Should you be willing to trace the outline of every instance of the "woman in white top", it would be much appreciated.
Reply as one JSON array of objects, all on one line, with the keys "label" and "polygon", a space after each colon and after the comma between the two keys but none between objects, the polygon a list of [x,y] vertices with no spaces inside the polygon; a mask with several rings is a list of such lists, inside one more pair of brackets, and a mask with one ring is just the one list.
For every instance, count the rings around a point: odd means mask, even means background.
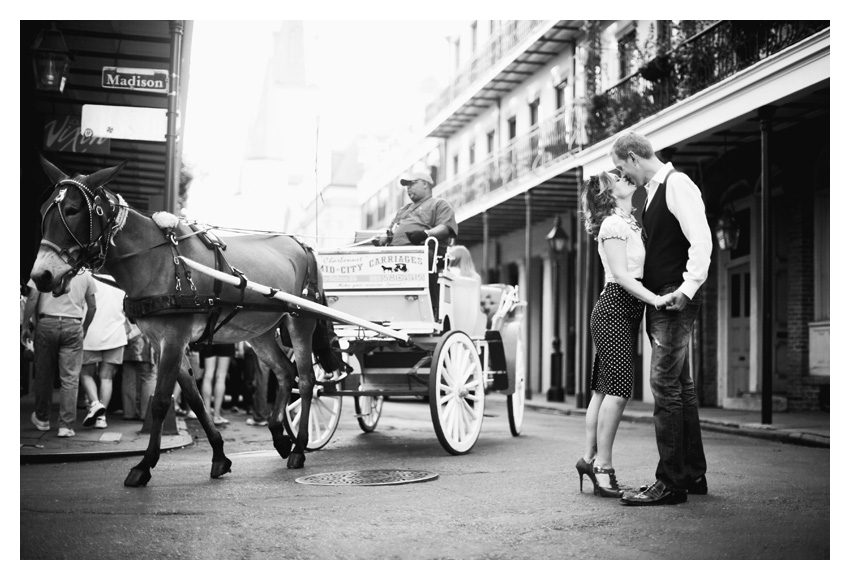
[{"label": "woman in white top", "polygon": [[620,497],[623,493],[617,482],[612,462],[613,442],[626,404],[633,391],[633,356],[645,302],[659,309],[667,304],[671,296],[659,297],[641,285],[645,255],[640,226],[632,214],[632,198],[636,187],[616,174],[603,172],[585,182],[582,194],[582,214],[586,229],[598,242],[598,250],[605,272],[605,287],[591,314],[591,333],[596,349],[591,381],[592,395],[586,414],[586,450],[576,465],[582,489],[583,475],[588,475],[594,486],[594,493],[606,497]]},{"label": "woman in white top", "polygon": [[480,283],[481,277],[477,272],[469,250],[465,246],[459,245],[449,246],[447,253],[447,260],[449,269],[452,273],[457,275],[477,279]]}]

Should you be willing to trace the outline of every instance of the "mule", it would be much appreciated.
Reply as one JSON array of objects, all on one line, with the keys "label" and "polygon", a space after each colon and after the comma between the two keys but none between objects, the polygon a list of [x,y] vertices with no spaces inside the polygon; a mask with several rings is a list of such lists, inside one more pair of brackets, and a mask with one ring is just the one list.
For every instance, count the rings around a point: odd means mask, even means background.
[{"label": "mule", "polygon": [[[194,276],[178,256],[184,256],[211,267],[226,268],[233,263],[229,272],[326,305],[321,276],[312,251],[288,235],[258,234],[230,237],[224,243],[163,212],[149,218],[130,208],[119,195],[104,187],[119,174],[127,162],[86,175],[68,176],[43,157],[40,163],[55,187],[40,210],[42,241],[30,276],[40,292],[67,293],[69,280],[83,267],[96,271],[104,268],[126,294],[125,309],[159,353],[157,381],[151,406],[152,424],[150,439],[141,461],[131,469],[123,484],[132,488],[147,485],[160,456],[161,431],[176,380],[203,428],[213,450],[210,478],[218,478],[231,471],[232,462],[224,454],[223,440],[201,398],[186,352],[187,345],[202,339],[221,344],[249,340],[257,354],[275,373],[280,385],[268,426],[276,450],[292,470],[304,467],[312,392],[315,380],[313,354],[328,374],[340,369],[342,361],[332,347],[333,322],[308,316],[279,302],[230,286],[224,286],[205,275]],[[284,430],[284,415],[297,379],[302,409],[298,431],[293,442]],[[275,338],[278,329],[286,346],[291,346],[294,354],[290,361]]]}]

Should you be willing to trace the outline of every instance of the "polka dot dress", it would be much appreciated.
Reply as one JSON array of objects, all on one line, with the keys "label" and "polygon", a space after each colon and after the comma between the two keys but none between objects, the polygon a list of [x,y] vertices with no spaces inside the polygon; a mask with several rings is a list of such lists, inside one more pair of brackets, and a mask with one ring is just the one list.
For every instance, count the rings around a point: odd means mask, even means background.
[{"label": "polka dot dress", "polygon": [[633,353],[644,309],[643,302],[631,295],[618,284],[609,282],[605,287],[591,314],[591,333],[596,349],[591,382],[592,389],[601,393],[627,398],[631,398],[634,381],[633,362]]}]

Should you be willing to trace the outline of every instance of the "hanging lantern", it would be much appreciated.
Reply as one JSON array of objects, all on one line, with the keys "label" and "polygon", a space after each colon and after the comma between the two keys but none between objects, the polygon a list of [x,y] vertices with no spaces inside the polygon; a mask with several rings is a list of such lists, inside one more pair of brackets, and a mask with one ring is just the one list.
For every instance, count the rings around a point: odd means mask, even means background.
[{"label": "hanging lantern", "polygon": [[737,225],[733,216],[730,212],[726,211],[718,220],[715,230],[715,235],[721,250],[736,250],[740,234],[740,229]]},{"label": "hanging lantern", "polygon": [[553,229],[547,234],[547,241],[552,251],[556,254],[561,254],[566,247],[569,240],[569,236],[563,229],[561,226],[561,217],[556,215]]},{"label": "hanging lantern", "polygon": [[32,47],[34,72],[37,89],[46,91],[63,92],[68,75],[71,58],[71,54],[66,45],[62,33],[55,28],[40,30]]}]

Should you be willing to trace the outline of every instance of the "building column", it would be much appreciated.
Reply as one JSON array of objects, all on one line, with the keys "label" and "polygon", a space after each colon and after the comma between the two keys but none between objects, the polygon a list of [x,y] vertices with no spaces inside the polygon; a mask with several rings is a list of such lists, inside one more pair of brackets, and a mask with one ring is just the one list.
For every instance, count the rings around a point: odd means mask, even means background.
[{"label": "building column", "polygon": [[761,310],[759,318],[761,326],[761,349],[760,382],[762,393],[762,424],[772,424],[773,394],[773,250],[772,237],[773,233],[770,201],[771,195],[769,141],[772,128],[772,119],[775,108],[770,105],[759,109],[761,140],[761,256],[760,290],[761,294]]}]

